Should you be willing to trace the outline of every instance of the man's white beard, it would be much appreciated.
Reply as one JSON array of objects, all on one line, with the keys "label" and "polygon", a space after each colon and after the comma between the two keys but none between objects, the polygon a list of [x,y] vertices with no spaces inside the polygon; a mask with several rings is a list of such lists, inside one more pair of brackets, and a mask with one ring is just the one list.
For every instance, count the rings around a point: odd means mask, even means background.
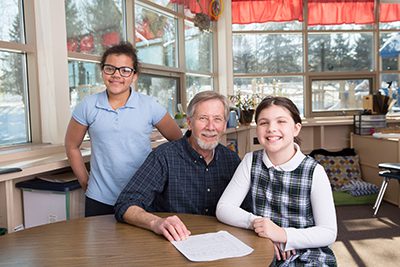
[{"label": "man's white beard", "polygon": [[199,147],[204,150],[211,150],[215,149],[215,148],[219,143],[219,137],[216,141],[212,143],[208,143],[204,142],[199,138],[195,137],[195,139]]}]

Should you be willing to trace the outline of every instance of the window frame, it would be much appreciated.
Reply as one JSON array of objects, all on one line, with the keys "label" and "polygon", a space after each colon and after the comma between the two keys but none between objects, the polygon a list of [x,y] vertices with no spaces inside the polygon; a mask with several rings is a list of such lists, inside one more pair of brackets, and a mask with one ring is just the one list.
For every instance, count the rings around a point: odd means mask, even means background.
[{"label": "window frame", "polygon": [[[211,72],[204,72],[189,70],[186,68],[185,53],[185,34],[184,29],[185,21],[189,21],[193,24],[193,19],[184,15],[184,7],[181,5],[177,5],[177,11],[158,5],[156,3],[146,0],[127,0],[127,7],[129,2],[133,3],[132,8],[134,13],[134,4],[137,2],[144,3],[146,7],[153,7],[157,10],[161,10],[163,14],[170,14],[177,18],[178,22],[178,33],[177,31],[178,40],[177,44],[178,48],[178,67],[171,67],[158,65],[147,63],[141,63],[141,72],[145,73],[149,75],[154,75],[160,77],[179,77],[179,89],[177,102],[181,104],[185,112],[188,103],[186,97],[187,94],[186,89],[186,74],[196,74],[200,76],[206,76],[211,77],[214,91],[218,91],[218,85],[217,72],[218,68],[217,40],[217,36],[216,23],[212,23],[211,32],[212,30],[212,63]],[[133,27],[131,31],[128,25],[128,32],[134,32],[135,25],[134,20],[132,16],[133,22]],[[135,40],[135,36],[132,36],[131,40]]]},{"label": "window frame", "polygon": [[[238,78],[263,78],[267,77],[272,78],[276,76],[299,75],[304,78],[303,92],[304,96],[304,118],[309,119],[316,117],[334,117],[338,116],[348,118],[358,111],[345,111],[339,115],[338,112],[312,112],[312,93],[311,82],[317,79],[359,79],[372,78],[372,93],[377,93],[380,87],[382,74],[394,74],[398,75],[400,81],[400,70],[395,71],[391,70],[382,70],[381,66],[382,64],[379,49],[380,34],[383,32],[399,32],[400,27],[393,27],[389,29],[381,29],[379,21],[379,1],[375,1],[375,21],[369,29],[362,29],[358,28],[354,29],[326,29],[322,30],[310,29],[307,24],[308,9],[307,4],[308,1],[304,1],[303,8],[304,20],[301,29],[279,30],[232,30],[232,36],[236,34],[264,34],[273,33],[278,34],[297,33],[301,33],[303,40],[303,71],[296,73],[233,73],[233,79]],[[366,71],[327,72],[310,71],[308,65],[309,48],[308,47],[308,38],[310,33],[325,33],[372,33],[373,42],[372,55],[372,70]],[[228,94],[233,94],[233,88],[228,91]],[[400,116],[400,114],[394,115],[388,113],[387,116]]]},{"label": "window frame", "polygon": [[19,43],[8,41],[0,41],[0,51],[5,52],[19,53],[24,55],[25,59],[24,67],[25,83],[26,88],[25,89],[27,106],[26,110],[27,112],[25,117],[27,133],[27,143],[23,143],[2,145],[0,148],[4,148],[25,145],[32,143],[42,143],[42,138],[40,108],[38,78],[38,71],[36,39],[36,34],[34,5],[33,1],[24,1],[20,0],[19,2],[22,6],[22,20],[24,35],[23,41]]},{"label": "window frame", "polygon": [[345,116],[352,116],[359,113],[363,110],[356,109],[336,111],[312,111],[312,83],[314,82],[335,80],[333,81],[360,80],[369,80],[369,94],[372,94],[374,91],[374,85],[376,81],[375,75],[367,74],[365,76],[361,76],[357,74],[355,75],[343,75],[325,75],[309,76],[307,88],[311,88],[309,94],[307,94],[307,98],[306,102],[307,104],[307,108],[309,111],[310,117],[322,117]]},{"label": "window frame", "polygon": [[[125,0],[123,3],[123,17],[125,26],[124,31],[125,40],[131,42],[135,48],[136,46],[135,39],[135,4],[137,3],[144,7],[160,13],[169,17],[177,18],[177,35],[178,39],[177,46],[177,67],[172,67],[140,62],[141,73],[152,75],[159,77],[178,77],[179,81],[178,102],[183,104],[182,105],[185,110],[187,105],[186,94],[186,74],[196,74],[209,77],[212,79],[212,83],[214,90],[218,90],[218,85],[217,72],[218,68],[217,64],[218,60],[217,55],[217,38],[216,23],[213,23],[211,30],[212,32],[212,68],[211,72],[200,72],[186,69],[185,56],[185,38],[184,27],[185,21],[189,21],[193,24],[193,19],[184,15],[184,9],[182,5],[177,5],[177,10],[170,9],[157,4],[148,0]],[[101,56],[74,52],[68,52],[68,61],[72,60],[76,60],[96,63],[100,62]],[[137,82],[133,85],[137,88]]]}]

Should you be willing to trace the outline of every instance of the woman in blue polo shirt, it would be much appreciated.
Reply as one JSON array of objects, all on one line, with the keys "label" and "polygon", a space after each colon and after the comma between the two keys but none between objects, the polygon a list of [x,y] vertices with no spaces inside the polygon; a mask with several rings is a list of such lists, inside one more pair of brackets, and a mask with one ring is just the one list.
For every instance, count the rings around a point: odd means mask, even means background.
[{"label": "woman in blue polo shirt", "polygon": [[[152,97],[135,92],[131,86],[137,79],[139,69],[136,51],[130,43],[124,42],[105,50],[101,60],[102,77],[106,87],[105,91],[88,96],[75,108],[66,133],[65,142],[66,151],[72,168],[86,194],[85,209],[85,217],[106,214],[114,214],[113,207],[122,189],[137,170],[151,151],[151,144],[150,137],[153,127],[157,128],[163,136],[169,140],[181,139],[182,134],[176,123],[163,107]],[[80,146],[87,131],[90,137],[91,145],[90,175],[86,168],[80,150]]]}]

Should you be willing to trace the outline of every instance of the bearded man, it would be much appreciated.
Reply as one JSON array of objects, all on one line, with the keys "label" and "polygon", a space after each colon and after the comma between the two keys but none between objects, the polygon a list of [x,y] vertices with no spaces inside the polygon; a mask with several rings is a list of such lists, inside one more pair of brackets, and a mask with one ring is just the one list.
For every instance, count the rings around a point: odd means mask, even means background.
[{"label": "bearded man", "polygon": [[177,215],[164,218],[160,217],[150,212],[188,213],[215,216],[216,206],[221,195],[231,179],[240,161],[238,155],[219,143],[221,136],[225,131],[229,112],[229,104],[226,97],[213,91],[203,91],[194,96],[187,107],[187,116],[188,130],[183,138],[163,144],[151,153],[129,182],[121,193],[114,207],[116,220],[151,230],[157,234],[164,235],[169,241],[186,239],[191,233]]}]

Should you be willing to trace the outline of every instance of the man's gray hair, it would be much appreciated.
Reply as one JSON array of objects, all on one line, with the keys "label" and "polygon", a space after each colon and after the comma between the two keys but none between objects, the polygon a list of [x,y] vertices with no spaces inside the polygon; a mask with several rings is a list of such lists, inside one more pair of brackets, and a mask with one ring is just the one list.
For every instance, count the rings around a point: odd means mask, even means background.
[{"label": "man's gray hair", "polygon": [[187,108],[187,114],[188,118],[192,118],[194,115],[197,104],[210,100],[214,100],[215,99],[219,100],[223,103],[224,107],[224,116],[225,120],[227,120],[229,115],[230,108],[229,107],[229,103],[228,99],[224,96],[214,91],[204,91],[197,93],[192,99]]}]

